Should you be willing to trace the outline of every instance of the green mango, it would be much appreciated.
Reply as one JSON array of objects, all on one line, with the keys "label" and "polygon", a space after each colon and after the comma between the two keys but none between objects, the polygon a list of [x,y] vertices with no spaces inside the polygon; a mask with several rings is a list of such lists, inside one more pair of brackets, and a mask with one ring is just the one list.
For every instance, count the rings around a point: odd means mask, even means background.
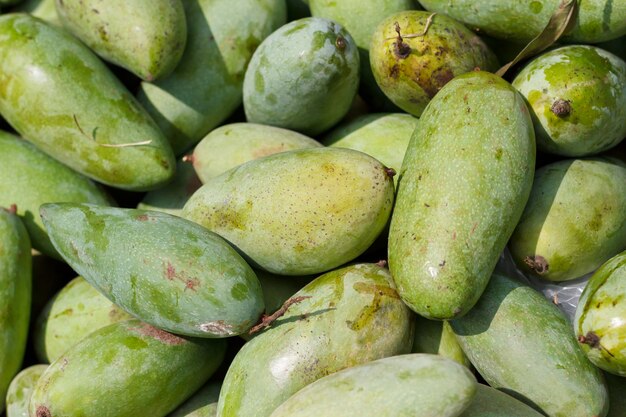
[{"label": "green mango", "polygon": [[314,136],[332,127],[346,115],[356,94],[359,82],[359,57],[357,47],[351,35],[340,25],[330,20],[312,17],[291,21],[274,32],[264,40],[254,54],[246,71],[243,86],[243,101],[246,117],[249,122],[271,125],[298,131],[310,136]]},{"label": "green mango", "polygon": [[58,203],[42,205],[41,215],[54,245],[70,266],[111,301],[132,315],[159,328],[178,334],[209,338],[233,336],[246,331],[258,321],[264,309],[261,288],[253,271],[232,247],[217,235],[194,223],[175,216],[160,212],[102,207],[85,204]]},{"label": "green mango", "polygon": [[421,353],[438,354],[442,356],[455,361],[471,369],[471,363],[463,351],[458,342],[455,335],[447,321],[440,321],[430,320],[416,315],[415,323],[414,338],[412,350],[413,353]]},{"label": "green mango", "polygon": [[0,207],[0,414],[5,408],[5,401],[8,388],[12,379],[20,370],[26,347],[31,303],[32,272],[30,241],[26,230],[19,218],[14,212]]},{"label": "green mango", "polygon": [[[540,34],[561,2],[561,0],[535,0],[529,1],[507,0],[418,0],[429,11],[447,15],[462,22],[468,26],[493,37],[523,43],[527,43]],[[562,38],[567,42],[580,43],[595,43],[610,40],[626,34],[626,3],[609,0],[586,0],[579,2],[579,10],[574,29]]]},{"label": "green mango", "polygon": [[6,417],[29,417],[28,408],[29,402],[35,385],[43,373],[48,367],[48,365],[39,364],[30,366],[22,370],[14,377],[9,386],[6,398]]},{"label": "green mango", "polygon": [[589,45],[572,45],[554,49],[535,58],[515,77],[512,84],[527,100],[532,113],[538,148],[543,151],[568,156],[582,156],[595,154],[615,146],[626,137],[626,62],[614,55],[599,48]]},{"label": "green mango", "polygon": [[626,327],[624,319],[626,315],[626,252],[622,252],[604,263],[593,275],[588,282],[583,291],[576,309],[574,320],[574,328],[580,345],[582,349],[593,364],[606,371],[623,377],[626,376]]},{"label": "green mango", "polygon": [[130,320],[112,324],[92,333],[52,363],[37,383],[32,395],[29,408],[30,416],[37,417],[96,417],[135,417],[141,415],[155,417],[164,417],[198,389],[209,378],[222,362],[226,347],[225,340],[192,339],[180,337],[151,326],[138,320]]},{"label": "green mango", "polygon": [[66,351],[93,331],[119,321],[133,318],[101,294],[90,284],[81,277],[77,277],[68,284],[50,300],[37,319],[33,335],[34,345],[38,360],[44,363],[52,363]]},{"label": "green mango", "polygon": [[121,0],[56,0],[56,9],[61,22],[66,29],[84,43],[103,59],[126,69],[145,81],[153,81],[171,73],[181,60],[186,43],[187,31],[185,14],[181,0],[135,0],[131,1]]},{"label": "green mango", "polygon": [[14,12],[25,12],[55,25],[62,26],[56,11],[55,0],[24,0],[11,10]]},{"label": "green mango", "polygon": [[112,201],[101,188],[97,186],[90,180],[48,156],[29,143],[11,134],[0,131],[0,199],[0,206],[8,207],[12,204],[17,205],[17,212],[27,229],[34,248],[52,257],[59,258],[59,254],[55,250],[48,237],[39,214],[39,208],[41,204],[60,201],[69,202],[83,202],[104,205],[111,205]]},{"label": "green mango", "polygon": [[137,98],[159,126],[171,144],[176,155],[180,155],[203,138],[207,133],[222,123],[242,103],[242,88],[245,71],[253,53],[262,40],[286,22],[286,0],[185,0],[184,5],[188,29],[186,49],[179,65],[170,75],[153,83],[141,82]]},{"label": "green mango", "polygon": [[222,236],[244,253],[246,258],[255,266],[279,275],[307,275],[327,271],[354,259],[368,248],[384,228],[392,208],[394,196],[393,182],[387,168],[370,156],[350,149],[330,148],[311,148],[279,153],[249,162],[212,179],[197,191],[183,208],[183,216]]},{"label": "green mango", "polygon": [[423,11],[406,11],[392,14],[381,21],[372,35],[369,55],[372,71],[377,83],[390,100],[403,110],[415,116],[420,116],[431,99],[451,80],[458,75],[478,69],[494,72],[499,67],[495,55],[480,38],[460,23],[444,15],[436,15]]},{"label": "green mango", "polygon": [[489,385],[505,392],[542,411],[550,417],[595,416],[604,417],[608,409],[608,393],[600,370],[592,365],[578,346],[569,320],[554,304],[540,293],[504,275],[494,274],[482,297],[468,314],[450,322],[460,344],[476,369]]},{"label": "green mango", "polygon": [[520,221],[509,243],[512,256],[519,268],[549,281],[563,281],[577,278],[593,271],[613,256],[626,249],[626,166],[610,159],[595,158],[558,161],[544,166],[537,170],[531,195]]},{"label": "green mango", "polygon": [[29,15],[20,13],[0,15],[0,113],[20,135],[46,153],[75,170],[100,182],[116,187],[132,190],[145,190],[158,187],[168,181],[174,173],[174,158],[169,145],[153,121],[121,83],[110,71],[85,45],[65,31]]},{"label": "green mango", "polygon": [[[324,145],[333,147],[348,148],[363,152],[377,159],[385,165],[395,171],[400,172],[404,156],[411,137],[420,120],[405,113],[380,114],[366,114],[337,127],[327,134],[322,141]],[[397,185],[397,176],[394,176],[394,185]]]},{"label": "green mango", "polygon": [[626,414],[626,397],[624,394],[626,391],[626,378],[617,376],[609,373],[604,373],[607,384],[609,393],[609,411],[606,417],[624,417]]},{"label": "green mango", "polygon": [[37,251],[31,251],[32,263],[32,288],[31,311],[30,316],[32,319],[30,324],[32,333],[35,320],[43,310],[51,298],[65,286],[76,274],[66,263],[44,255]]},{"label": "green mango", "polygon": [[184,160],[178,160],[176,167],[176,173],[172,181],[163,187],[152,191],[148,192],[137,206],[138,209],[159,211],[174,215],[180,216],[184,206],[193,193],[199,189],[202,183],[198,177],[192,164]]},{"label": "green mango", "polygon": [[431,319],[450,319],[463,315],[475,304],[485,287],[505,246],[519,219],[531,189],[535,162],[535,147],[533,126],[523,99],[507,82],[492,74],[484,72],[473,72],[459,76],[445,86],[427,107],[408,146],[400,174],[396,205],[391,220],[388,251],[390,268],[401,297],[418,314]]},{"label": "green mango", "polygon": [[197,392],[191,397],[177,408],[174,412],[168,415],[168,417],[217,417],[217,403],[221,386],[221,382],[212,382],[206,384]]},{"label": "green mango", "polygon": [[503,392],[482,384],[477,384],[476,394],[471,404],[459,417],[541,417],[544,415],[511,396]]},{"label": "green mango", "polygon": [[251,123],[235,123],[222,126],[212,131],[198,143],[194,150],[192,158],[193,166],[202,183],[206,183],[212,178],[246,162],[277,153],[297,149],[321,147],[320,143],[315,140],[296,132],[276,127]]},{"label": "green mango", "polygon": [[228,370],[224,380],[218,404],[218,416],[223,417],[248,416],[267,417],[282,403],[299,390],[318,379],[339,370],[381,358],[409,352],[412,340],[413,316],[397,295],[389,271],[375,264],[357,264],[327,273],[317,278],[297,293],[294,297],[309,297],[290,307],[284,315],[264,331],[245,344],[235,357]]},{"label": "green mango", "polygon": [[373,417],[395,417],[400,416],[423,417],[457,417],[469,406],[476,392],[476,379],[466,368],[451,360],[433,354],[412,354],[385,358],[343,370],[317,380],[296,393],[272,413],[270,417],[337,417],[350,416]]}]

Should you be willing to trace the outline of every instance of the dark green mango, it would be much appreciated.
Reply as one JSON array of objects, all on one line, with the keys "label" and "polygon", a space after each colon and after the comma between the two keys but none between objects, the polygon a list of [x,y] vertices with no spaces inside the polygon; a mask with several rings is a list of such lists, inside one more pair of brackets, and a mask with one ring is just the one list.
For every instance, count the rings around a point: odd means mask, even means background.
[{"label": "dark green mango", "polygon": [[216,417],[217,413],[217,404],[221,387],[221,382],[211,382],[206,384],[191,397],[177,408],[174,412],[168,415],[168,417]]},{"label": "dark green mango", "polygon": [[0,16],[0,113],[20,135],[46,153],[77,171],[98,181],[116,187],[133,190],[145,190],[158,187],[168,181],[174,173],[175,163],[171,148],[152,119],[100,59],[83,44],[65,31],[29,15],[20,13]]},{"label": "dark green mango", "polygon": [[464,353],[457,340],[455,335],[447,321],[441,321],[429,320],[416,314],[415,325],[414,338],[412,350],[413,353],[424,353],[437,354],[453,360],[471,369],[471,363]]},{"label": "dark green mango", "polygon": [[35,386],[43,373],[48,367],[48,365],[41,364],[37,365],[33,365],[20,371],[13,379],[8,389],[6,400],[6,417],[28,417],[28,408],[31,396]]},{"label": "dark green mango", "polygon": [[42,217],[53,243],[65,260],[85,279],[114,303],[132,315],[160,328],[179,334],[201,337],[225,337],[239,334],[247,330],[257,322],[264,308],[261,288],[254,272],[235,250],[222,238],[197,224],[175,216],[160,212],[102,207],[84,204],[59,203],[42,205]]},{"label": "dark green mango", "polygon": [[135,417],[139,416],[164,417],[204,384],[222,362],[226,347],[225,340],[192,339],[180,337],[151,326],[138,320],[130,320],[110,325],[92,333],[51,364],[38,381],[31,398],[29,412],[32,417]]}]

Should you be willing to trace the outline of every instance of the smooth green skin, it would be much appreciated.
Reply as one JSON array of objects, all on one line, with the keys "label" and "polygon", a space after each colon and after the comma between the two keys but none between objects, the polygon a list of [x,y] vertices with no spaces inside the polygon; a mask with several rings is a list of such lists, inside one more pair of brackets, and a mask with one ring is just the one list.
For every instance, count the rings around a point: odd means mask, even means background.
[{"label": "smooth green skin", "polygon": [[336,148],[313,148],[280,153],[246,163],[212,179],[193,195],[183,209],[183,217],[196,222],[223,237],[239,249],[253,265],[280,275],[306,275],[324,272],[350,261],[365,251],[382,231],[390,215],[394,198],[393,182],[382,164],[368,155],[353,150]]},{"label": "smooth green skin", "polygon": [[[430,11],[447,15],[462,22],[471,28],[475,28],[488,35],[498,38],[524,43],[528,43],[542,31],[559,4],[561,0],[534,0],[530,1],[504,0],[495,1],[487,0],[419,0],[423,7]],[[626,4],[620,1],[606,0],[585,0],[579,2],[579,12],[576,24],[572,32],[563,38],[566,42],[579,43],[596,43],[616,38],[626,33]]]},{"label": "smooth green skin", "polygon": [[32,278],[32,262],[30,242],[27,232],[19,217],[0,207],[0,413],[5,409],[5,400],[8,388],[11,381],[21,368],[26,346],[30,315]]},{"label": "smooth green skin", "polygon": [[427,107],[409,144],[400,174],[396,205],[391,220],[388,251],[390,268],[401,297],[417,313],[427,318],[442,320],[462,316],[475,304],[487,284],[499,257],[518,221],[529,196],[533,178],[535,161],[535,147],[533,126],[523,99],[507,82],[492,74],[484,72],[472,72],[458,77],[446,85]]},{"label": "smooth green skin", "polygon": [[223,239],[194,223],[166,213],[129,209],[109,208],[87,205],[59,203],[42,205],[42,217],[54,245],[69,265],[99,291],[121,308],[136,317],[159,328],[178,334],[209,338],[233,336],[246,331],[256,323],[264,309],[262,292],[256,275],[239,254]]},{"label": "smooth green skin", "polygon": [[60,26],[61,24],[58,15],[56,11],[55,0],[24,0],[11,10],[14,12],[25,12],[53,24]]},{"label": "smooth green skin", "polygon": [[[604,263],[592,276],[585,287],[579,301],[574,319],[574,327],[580,346],[592,363],[605,371],[622,376],[626,376],[626,327],[624,319],[626,315],[626,252],[622,252]],[[599,340],[593,340],[594,334]]]},{"label": "smooth green skin", "polygon": [[41,376],[48,367],[48,365],[38,364],[40,365],[33,365],[24,369],[14,377],[9,386],[6,398],[6,417],[29,417],[28,408],[29,403],[34,387]]},{"label": "smooth green skin", "polygon": [[411,416],[416,417],[457,417],[469,406],[476,392],[476,379],[466,368],[451,360],[433,354],[412,354],[385,358],[337,372],[320,379],[305,387],[290,398],[272,413],[270,417],[341,417],[345,416],[384,417]]},{"label": "smooth green skin", "polygon": [[243,100],[246,117],[249,122],[271,125],[301,132],[310,136],[314,136],[332,127],[346,115],[357,92],[359,81],[359,56],[357,47],[353,38],[341,25],[330,20],[314,17],[310,17],[291,22],[281,27],[265,39],[254,53],[245,75],[243,87]]},{"label": "smooth green skin", "polygon": [[[532,113],[536,134],[538,150],[566,156],[584,156],[599,153],[616,145],[626,137],[626,62],[614,55],[594,46],[582,45],[573,45],[559,48],[541,55],[533,60],[517,75],[512,84],[527,100]],[[557,100],[567,100],[571,109],[568,115],[559,116],[550,109]]]},{"label": "smooth green skin", "polygon": [[448,321],[441,321],[429,320],[416,314],[414,337],[412,351],[414,353],[419,353],[438,354],[442,356],[455,361],[466,367],[471,369],[471,363],[461,348],[452,329]]},{"label": "smooth green skin", "polygon": [[623,417],[626,413],[626,397],[623,392],[626,392],[626,378],[621,377],[608,373],[604,374],[608,388],[610,401],[609,411],[606,417]]},{"label": "smooth green skin", "polygon": [[183,208],[188,199],[203,185],[198,177],[192,164],[182,160],[178,160],[176,167],[176,173],[172,181],[163,187],[149,192],[145,196],[142,201],[138,204],[137,208],[143,210],[150,210],[159,211],[174,215],[180,216]]},{"label": "smooth green skin", "polygon": [[203,138],[208,133],[223,122],[242,103],[242,89],[244,74],[253,53],[262,40],[286,22],[286,0],[186,0],[184,4],[188,29],[186,49],[179,65],[170,75],[154,83],[142,82],[137,97],[158,125],[170,142],[176,155],[180,155]]},{"label": "smooth green skin", "polygon": [[129,320],[110,325],[92,333],[51,364],[38,381],[32,394],[29,410],[31,417],[92,417],[134,417],[142,415],[157,417],[165,416],[203,385],[223,361],[227,343],[223,340],[192,339],[176,336],[137,320]]},{"label": "smooth green skin", "polygon": [[[420,116],[429,102],[441,88],[456,76],[472,71],[476,68],[493,72],[498,68],[498,62],[494,54],[480,38],[460,23],[444,15],[437,15],[431,18],[432,14],[424,11],[406,11],[393,14],[384,19],[377,27],[372,37],[370,47],[370,62],[375,79],[382,90],[393,103],[405,111],[415,116]],[[406,56],[398,51],[398,36],[395,27],[397,21],[403,36],[403,45],[408,46]],[[411,35],[422,34],[430,18],[431,23],[425,36],[407,37]]]},{"label": "smooth green skin", "polygon": [[[408,114],[400,113],[386,114],[380,113],[378,114],[366,114],[335,128],[325,136],[322,142],[325,146],[347,148],[363,152],[375,158],[396,172],[400,172],[404,156],[411,137],[420,120]],[[394,176],[394,185],[397,186],[397,176]]]},{"label": "smooth green skin", "polygon": [[[169,144],[146,112],[99,58],[78,40],[65,31],[29,15],[19,14],[0,15],[0,113],[20,135],[54,158],[86,176],[115,187],[133,190],[146,190],[158,187],[169,180],[174,173],[175,162]],[[112,147],[107,145],[131,144],[152,141],[146,145]]]},{"label": "smooth green skin", "polygon": [[461,346],[476,369],[489,385],[505,392],[543,411],[550,417],[593,416],[604,417],[608,409],[608,394],[601,372],[587,358],[577,344],[572,327],[567,317],[549,300],[540,293],[504,275],[494,274],[481,299],[466,316],[450,322]]},{"label": "smooth green skin", "polygon": [[346,368],[378,359],[409,352],[412,340],[413,316],[397,295],[388,270],[374,264],[357,264],[323,274],[294,295],[310,297],[290,307],[285,314],[270,327],[244,345],[233,361],[224,380],[218,404],[218,417],[248,416],[266,417],[298,390],[320,378]]},{"label": "smooth green skin", "polygon": [[221,386],[221,382],[212,382],[206,384],[197,392],[184,403],[177,408],[174,412],[168,415],[168,417],[216,417],[217,413],[217,403]]},{"label": "smooth green skin", "polygon": [[36,147],[14,135],[0,131],[0,199],[0,206],[8,207],[13,204],[17,204],[17,212],[27,229],[34,248],[54,258],[60,258],[58,254],[51,243],[45,230],[39,214],[39,208],[41,204],[60,201],[69,202],[83,202],[104,205],[112,205],[112,201],[101,188],[88,179],[40,151]]},{"label": "smooth green skin", "polygon": [[49,363],[53,362],[71,347],[79,342],[92,332],[113,323],[133,318],[129,314],[122,310],[101,294],[90,284],[81,277],[77,277],[68,284],[50,300],[37,319],[33,335],[34,345],[38,360],[44,363]]},{"label": "smooth green skin", "polygon": [[103,59],[126,69],[144,80],[151,82],[171,73],[181,60],[187,40],[187,30],[185,12],[181,0],[56,0],[56,9],[62,25]]},{"label": "smooth green skin", "polygon": [[[593,271],[613,256],[626,249],[626,166],[609,159],[596,158],[592,159],[572,159],[551,163],[537,170],[531,195],[517,227],[509,242],[509,248],[518,267],[543,279],[551,281],[564,281],[577,278]],[[539,260],[546,268],[534,267],[526,262],[533,259]]]},{"label": "smooth green skin", "polygon": [[515,398],[500,391],[483,384],[477,384],[476,394],[471,404],[459,417],[542,417],[542,414]]},{"label": "smooth green skin", "polygon": [[234,123],[222,126],[212,131],[198,143],[193,152],[193,166],[202,183],[206,183],[211,179],[237,166],[249,161],[277,153],[298,149],[319,147],[323,146],[319,142],[297,132],[272,126],[263,125],[252,123]]}]

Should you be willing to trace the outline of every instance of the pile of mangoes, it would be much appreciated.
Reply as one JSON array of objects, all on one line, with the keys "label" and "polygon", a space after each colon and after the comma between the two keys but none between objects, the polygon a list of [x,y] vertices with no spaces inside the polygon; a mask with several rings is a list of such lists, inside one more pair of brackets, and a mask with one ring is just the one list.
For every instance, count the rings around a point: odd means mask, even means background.
[{"label": "pile of mangoes", "polygon": [[[0,412],[7,417],[321,417],[499,417],[625,417],[626,408],[626,140],[626,75],[626,0],[0,0]],[[565,289],[571,281],[585,286],[572,318],[559,308],[558,290],[551,300],[538,291],[543,284]]]}]

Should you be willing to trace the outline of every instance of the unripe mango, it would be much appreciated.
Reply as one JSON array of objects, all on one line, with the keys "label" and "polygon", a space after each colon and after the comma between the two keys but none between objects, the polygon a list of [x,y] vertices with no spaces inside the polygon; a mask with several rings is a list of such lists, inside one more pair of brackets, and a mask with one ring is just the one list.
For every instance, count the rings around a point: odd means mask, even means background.
[{"label": "unripe mango", "polygon": [[412,353],[424,353],[437,354],[457,362],[471,369],[471,363],[464,353],[457,340],[455,335],[447,321],[440,321],[430,320],[417,315],[415,321],[414,339],[412,349]]},{"label": "unripe mango", "polygon": [[212,382],[206,384],[191,397],[182,404],[172,413],[167,416],[169,417],[216,417],[217,413],[217,403],[221,386],[221,382]]},{"label": "unripe mango", "polygon": [[6,400],[6,417],[29,417],[28,408],[32,393],[37,382],[43,373],[48,367],[48,365],[41,364],[30,366],[24,369],[14,377],[8,389]]},{"label": "unripe mango", "polygon": [[459,417],[542,417],[543,415],[529,406],[511,396],[489,386],[481,384],[477,384],[476,394],[471,404]]}]

